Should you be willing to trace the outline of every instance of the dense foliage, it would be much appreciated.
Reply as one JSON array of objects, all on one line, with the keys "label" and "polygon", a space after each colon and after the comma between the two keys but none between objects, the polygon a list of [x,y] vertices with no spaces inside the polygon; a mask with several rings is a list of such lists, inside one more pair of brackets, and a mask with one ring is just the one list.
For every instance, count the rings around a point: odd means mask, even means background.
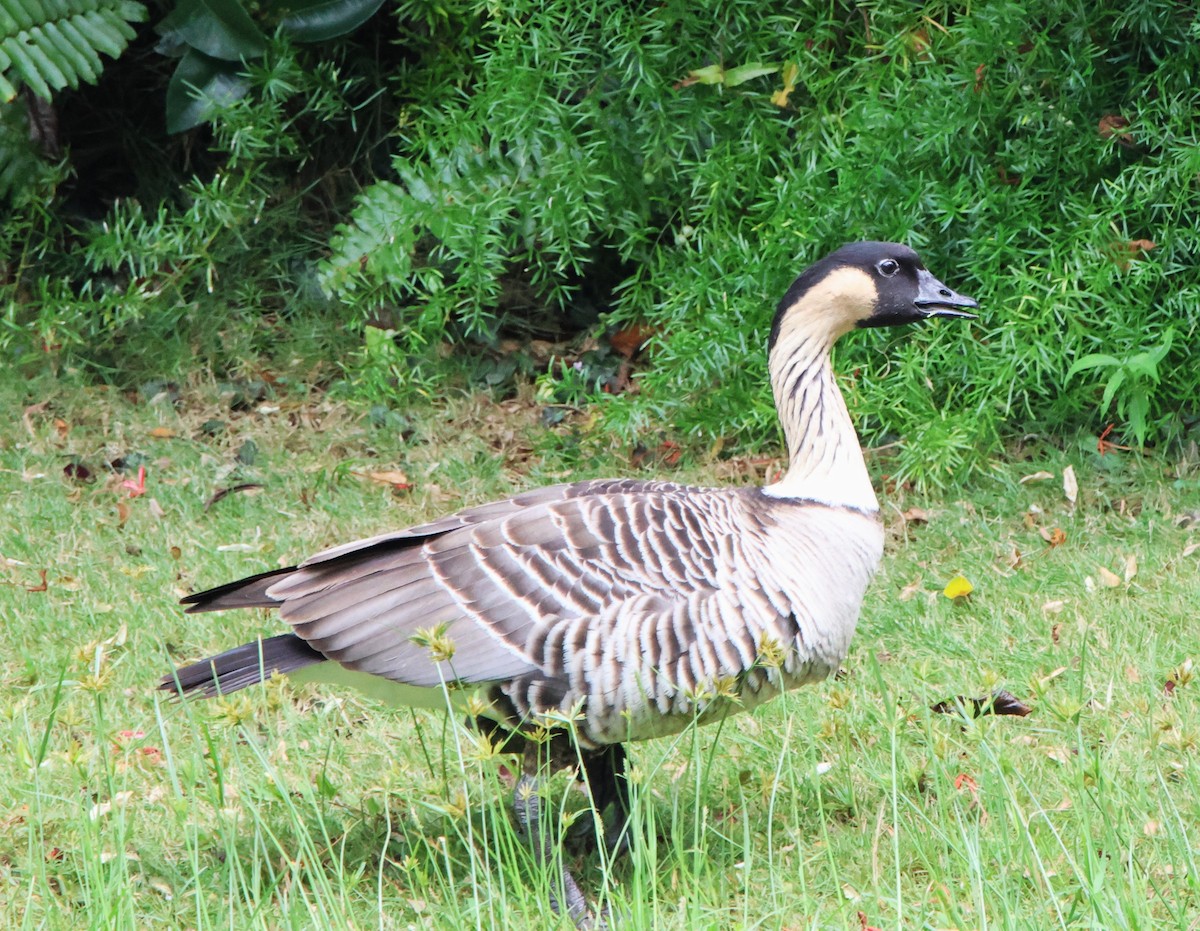
[{"label": "dense foliage", "polygon": [[[399,342],[373,337],[350,372],[363,391],[428,376],[423,347],[447,337],[494,343],[503,332],[563,333],[599,319],[653,328],[638,392],[606,399],[611,422],[631,430],[656,420],[745,444],[775,437],[763,370],[764,333],[775,301],[800,266],[848,239],[881,238],[909,241],[945,281],[982,300],[979,324],[860,335],[839,350],[853,404],[870,442],[902,437],[899,471],[935,480],[978,465],[1005,434],[1111,422],[1130,443],[1177,438],[1196,423],[1200,370],[1187,362],[1200,320],[1198,249],[1200,29],[1192,5],[1165,0],[1099,5],[1059,0],[978,4],[697,4],[405,2],[385,8],[350,37],[296,47],[283,29],[243,71],[250,93],[212,108],[212,126],[168,137],[161,114],[171,66],[146,43],[136,44],[91,87],[56,97],[62,117],[120,89],[103,142],[65,125],[67,160],[57,171],[24,173],[8,195],[18,209],[0,227],[0,287],[7,303],[9,358],[56,352],[118,370],[132,363],[140,336],[180,341],[217,359],[230,348],[211,334],[244,326],[263,334],[263,312],[294,327],[316,318],[387,322]],[[0,154],[27,128],[20,97],[0,113]],[[81,160],[98,148],[107,173]]]}]

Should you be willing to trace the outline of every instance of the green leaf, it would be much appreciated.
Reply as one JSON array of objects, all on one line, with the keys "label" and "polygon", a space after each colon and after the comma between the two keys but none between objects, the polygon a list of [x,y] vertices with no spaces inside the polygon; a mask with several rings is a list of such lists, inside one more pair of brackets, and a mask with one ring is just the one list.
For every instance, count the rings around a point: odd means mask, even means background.
[{"label": "green leaf", "polygon": [[192,47],[181,59],[169,83],[166,97],[167,127],[170,133],[182,132],[209,120],[221,106],[241,98],[249,90],[249,81],[240,71],[240,66],[208,56]]},{"label": "green leaf", "polygon": [[158,31],[168,40],[177,39],[213,58],[229,61],[240,61],[262,57],[267,47],[267,38],[253,21],[239,0],[182,0],[179,5],[158,27]]},{"label": "green leaf", "polygon": [[1066,380],[1070,380],[1075,374],[1082,371],[1095,368],[1120,366],[1120,360],[1110,355],[1096,353],[1086,355],[1076,360],[1066,374]]},{"label": "green leaf", "polygon": [[1124,383],[1126,378],[1126,369],[1119,369],[1115,370],[1106,385],[1102,398],[1102,412],[1107,412],[1115,394]]},{"label": "green leaf", "polygon": [[729,69],[725,72],[724,83],[727,87],[733,87],[758,77],[774,74],[779,70],[777,65],[764,65],[760,62],[755,62]]},{"label": "green leaf", "polygon": [[1128,415],[1129,425],[1139,447],[1144,447],[1146,435],[1146,422],[1149,409],[1149,396],[1143,391],[1135,391],[1130,397],[1128,403]]},{"label": "green leaf", "polygon": [[265,8],[269,11],[276,7],[283,14],[279,25],[292,39],[302,42],[320,42],[353,32],[375,14],[384,0],[281,0],[281,2],[267,4]]},{"label": "green leaf", "polygon": [[689,71],[689,76],[697,83],[710,85],[722,83],[725,77],[725,73],[723,67],[717,63],[706,67]]}]

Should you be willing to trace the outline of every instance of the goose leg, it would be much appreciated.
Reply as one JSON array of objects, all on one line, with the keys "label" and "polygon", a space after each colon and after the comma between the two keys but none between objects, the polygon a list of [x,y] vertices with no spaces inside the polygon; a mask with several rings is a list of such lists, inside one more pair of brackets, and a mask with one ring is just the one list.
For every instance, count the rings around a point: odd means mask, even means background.
[{"label": "goose leg", "polygon": [[[514,789],[513,808],[518,826],[527,836],[539,861],[544,865],[552,866],[555,855],[554,846],[541,821],[541,801],[538,791],[540,779],[535,773],[523,772]],[[564,901],[567,914],[578,928],[587,927],[588,909],[586,899],[571,873],[563,866],[560,871],[561,884],[552,880],[550,895],[552,908],[558,913],[562,913]],[[526,762],[532,755],[536,762],[536,754],[526,753]]]},{"label": "goose leg", "polygon": [[604,824],[604,841],[610,855],[614,857],[628,851],[631,843],[629,820],[631,812],[629,790],[626,774],[627,755],[623,746],[614,743],[595,753],[583,755],[581,778],[585,777],[591,797],[591,803],[597,815],[602,815],[611,804],[613,809],[611,818]]}]

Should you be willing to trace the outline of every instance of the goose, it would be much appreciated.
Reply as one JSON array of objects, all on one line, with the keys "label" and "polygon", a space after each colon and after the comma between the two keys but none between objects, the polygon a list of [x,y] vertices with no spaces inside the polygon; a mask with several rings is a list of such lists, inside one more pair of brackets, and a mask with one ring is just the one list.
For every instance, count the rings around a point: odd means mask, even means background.
[{"label": "goose", "polygon": [[[885,241],[846,244],[800,273],[777,306],[768,342],[769,378],[787,446],[788,464],[780,479],[760,487],[702,487],[635,479],[587,480],[529,491],[415,526],[327,549],[295,565],[251,576],[184,597],[188,613],[272,607],[291,629],[185,666],[164,677],[160,687],[188,697],[227,694],[280,674],[299,680],[351,685],[393,704],[445,708],[447,693],[461,700],[487,737],[522,755],[521,773],[513,791],[512,812],[539,860],[552,869],[555,848],[539,818],[538,784],[551,772],[576,766],[597,815],[616,809],[603,833],[614,850],[622,843],[629,806],[624,743],[671,734],[756,706],[788,689],[828,677],[846,657],[868,584],[883,554],[883,526],[861,448],[830,362],[832,344],[851,329],[894,326],[936,317],[972,318],[978,303],[935,279],[910,247]],[[564,868],[554,872],[550,905],[583,927],[593,919],[576,879]]]}]

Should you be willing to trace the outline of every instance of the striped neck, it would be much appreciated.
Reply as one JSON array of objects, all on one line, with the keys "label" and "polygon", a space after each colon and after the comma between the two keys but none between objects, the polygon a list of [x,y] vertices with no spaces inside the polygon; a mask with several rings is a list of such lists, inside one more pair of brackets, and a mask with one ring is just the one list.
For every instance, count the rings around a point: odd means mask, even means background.
[{"label": "striped neck", "polygon": [[794,325],[781,334],[772,348],[769,363],[772,388],[785,435],[789,457],[789,467],[780,480],[763,488],[766,494],[783,498],[803,498],[836,506],[844,506],[873,512],[878,510],[878,502],[867,471],[858,438],[841,392],[836,383],[830,360],[830,352],[835,335],[807,332]]}]

